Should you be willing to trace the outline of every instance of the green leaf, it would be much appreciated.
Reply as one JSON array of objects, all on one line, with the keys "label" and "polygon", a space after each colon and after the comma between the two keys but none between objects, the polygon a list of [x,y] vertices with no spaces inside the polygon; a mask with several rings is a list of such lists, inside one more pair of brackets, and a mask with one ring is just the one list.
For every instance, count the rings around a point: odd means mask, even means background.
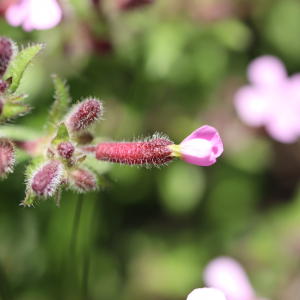
[{"label": "green leaf", "polygon": [[46,123],[48,133],[52,133],[56,128],[57,124],[61,121],[66,112],[71,99],[70,98],[68,91],[68,89],[65,84],[61,79],[60,77],[56,75],[52,75],[53,81],[55,88],[55,97],[56,99],[50,112],[48,117],[47,124]]},{"label": "green leaf", "polygon": [[6,138],[13,140],[17,140],[21,141],[28,140],[34,140],[44,135],[42,131],[37,131],[37,130],[26,127],[16,125],[12,126],[8,126],[2,125],[4,126],[0,126],[0,136]]},{"label": "green leaf", "polygon": [[0,117],[0,121],[6,121],[12,118],[17,116],[21,116],[28,112],[30,109],[29,107],[24,104],[20,103],[14,103],[6,102],[4,104],[2,113]]},{"label": "green leaf", "polygon": [[61,123],[58,130],[56,137],[52,140],[52,144],[56,146],[57,145],[63,142],[65,142],[69,141],[69,136],[68,131],[64,123]]},{"label": "green leaf", "polygon": [[10,78],[11,76],[12,78],[12,82],[9,89],[11,93],[14,93],[18,87],[20,83],[25,71],[30,64],[41,50],[44,48],[44,44],[39,44],[28,47],[20,52],[19,52],[12,62],[11,62],[9,67],[6,73],[5,74],[5,80]]}]

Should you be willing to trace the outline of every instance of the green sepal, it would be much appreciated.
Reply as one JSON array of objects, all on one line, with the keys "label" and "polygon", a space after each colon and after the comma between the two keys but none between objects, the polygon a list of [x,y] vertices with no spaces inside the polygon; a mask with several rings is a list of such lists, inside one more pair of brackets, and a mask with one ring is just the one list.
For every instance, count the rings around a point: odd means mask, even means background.
[{"label": "green sepal", "polygon": [[27,95],[25,94],[16,95],[14,94],[9,94],[5,96],[5,98],[7,102],[11,102],[20,101],[27,97]]},{"label": "green sepal", "polygon": [[67,129],[64,123],[61,123],[58,130],[56,137],[52,140],[52,145],[56,146],[61,143],[64,142],[68,142],[69,140],[69,134]]},{"label": "green sepal", "polygon": [[56,128],[57,124],[61,121],[66,112],[71,99],[70,98],[69,94],[68,89],[65,84],[61,79],[60,77],[56,75],[52,75],[53,81],[55,88],[55,99],[56,99],[51,110],[50,111],[47,122],[46,127],[47,125],[46,129],[48,133],[52,133]]},{"label": "green sepal", "polygon": [[29,112],[30,108],[24,104],[20,103],[5,102],[3,106],[3,110],[1,115],[0,117],[0,121],[6,121],[12,118],[17,116],[21,116]]},{"label": "green sepal", "polygon": [[6,73],[5,74],[5,80],[10,78],[11,76],[12,78],[12,82],[9,88],[10,93],[14,93],[18,87],[25,72],[27,68],[34,59],[38,54],[44,47],[44,44],[38,44],[29,47],[23,50],[17,54],[17,55],[10,64],[8,69]]},{"label": "green sepal", "polygon": [[37,195],[31,190],[29,190],[26,195],[26,196],[25,200],[20,204],[24,206],[29,206],[35,203],[38,199],[38,195]]}]

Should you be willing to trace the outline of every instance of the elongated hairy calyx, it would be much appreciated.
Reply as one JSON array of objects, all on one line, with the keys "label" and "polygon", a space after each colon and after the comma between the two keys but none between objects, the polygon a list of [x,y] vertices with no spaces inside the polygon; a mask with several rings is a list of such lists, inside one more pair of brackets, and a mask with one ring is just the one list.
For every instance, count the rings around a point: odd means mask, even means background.
[{"label": "elongated hairy calyx", "polygon": [[96,150],[96,158],[99,160],[107,161],[124,164],[133,165],[160,165],[169,162],[175,158],[168,156],[173,152],[166,147],[167,146],[173,144],[173,143],[166,139],[160,138],[155,138],[149,141],[137,142],[123,142],[101,143],[98,144]]}]

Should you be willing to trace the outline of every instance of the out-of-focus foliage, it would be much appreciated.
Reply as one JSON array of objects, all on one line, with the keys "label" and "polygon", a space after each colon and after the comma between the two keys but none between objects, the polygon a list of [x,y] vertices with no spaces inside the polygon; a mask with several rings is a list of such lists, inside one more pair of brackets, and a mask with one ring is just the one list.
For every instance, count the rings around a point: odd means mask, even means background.
[{"label": "out-of-focus foliage", "polygon": [[256,57],[266,54],[276,55],[284,62],[290,75],[300,71],[300,3],[296,0],[157,0],[151,4],[124,11],[117,9],[117,0],[96,1],[60,0],[64,20],[52,30],[26,32],[8,25],[3,16],[0,20],[0,33],[25,46],[32,43],[45,43],[46,47],[24,77],[17,91],[30,95],[25,100],[26,104],[34,108],[30,114],[15,121],[15,126],[27,125],[29,134],[36,138],[45,123],[54,92],[50,75],[54,73],[67,78],[72,100],[92,96],[102,99],[105,107],[105,121],[95,129],[99,139],[128,140],[138,136],[162,132],[167,133],[175,143],[180,143],[188,134],[204,124],[208,124],[218,129],[224,144],[224,152],[215,165],[206,168],[177,162],[167,168],[147,170],[97,162],[94,167],[108,173],[112,188],[85,195],[82,201],[69,192],[62,192],[60,209],[51,200],[30,209],[22,209],[18,205],[24,197],[23,175],[27,163],[22,153],[17,154],[20,162],[13,173],[1,184],[0,219],[0,295],[1,299],[35,300],[66,299],[121,299],[175,300],[184,299],[195,288],[203,286],[202,271],[209,260],[220,255],[232,256],[243,264],[258,295],[274,299],[296,300],[299,295],[300,274],[298,268],[299,253],[300,203],[299,181],[300,171],[300,144],[285,145],[272,141],[262,128],[256,129],[247,127],[239,121],[233,106],[233,97],[236,90],[246,83],[246,67]]}]

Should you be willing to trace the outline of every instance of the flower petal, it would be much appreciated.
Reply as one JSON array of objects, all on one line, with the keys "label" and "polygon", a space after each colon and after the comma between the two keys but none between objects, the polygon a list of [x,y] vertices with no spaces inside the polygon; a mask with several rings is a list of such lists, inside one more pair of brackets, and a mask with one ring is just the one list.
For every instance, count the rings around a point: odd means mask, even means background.
[{"label": "flower petal", "polygon": [[30,20],[32,27],[38,30],[43,30],[52,28],[56,26],[60,21],[62,16],[62,12],[60,7],[56,1],[57,0],[31,0],[30,13]]},{"label": "flower petal", "polygon": [[186,142],[190,140],[197,139],[201,139],[205,140],[210,141],[210,142],[212,146],[212,150],[214,154],[215,157],[219,157],[222,154],[223,150],[223,144],[219,134],[217,130],[213,127],[206,125],[199,128],[182,141],[181,145]]},{"label": "flower petal", "polygon": [[279,83],[287,78],[287,73],[284,65],[277,57],[269,55],[265,55],[257,58],[251,62],[251,63],[248,67],[247,74],[250,82],[254,84],[263,85],[267,85]]},{"label": "flower petal", "polygon": [[234,98],[234,102],[236,110],[241,120],[245,123],[250,126],[258,127],[264,125],[266,121],[266,117],[268,106],[268,101],[269,97],[267,97],[267,90],[260,88],[249,86],[244,86],[237,91]]},{"label": "flower petal", "polygon": [[238,262],[233,259],[229,257],[220,257],[211,261],[206,267],[204,271],[204,280],[207,285],[211,287],[216,288],[222,291],[225,295],[228,300],[251,300],[255,299],[255,295],[253,289],[243,268]]},{"label": "flower petal", "polygon": [[5,13],[5,17],[7,21],[11,26],[16,27],[21,25],[25,20],[28,15],[29,11],[30,0],[22,0],[15,4],[9,6]]},{"label": "flower petal", "polygon": [[188,295],[187,300],[226,300],[225,295],[220,291],[216,289],[212,288],[199,288],[194,290]]}]

